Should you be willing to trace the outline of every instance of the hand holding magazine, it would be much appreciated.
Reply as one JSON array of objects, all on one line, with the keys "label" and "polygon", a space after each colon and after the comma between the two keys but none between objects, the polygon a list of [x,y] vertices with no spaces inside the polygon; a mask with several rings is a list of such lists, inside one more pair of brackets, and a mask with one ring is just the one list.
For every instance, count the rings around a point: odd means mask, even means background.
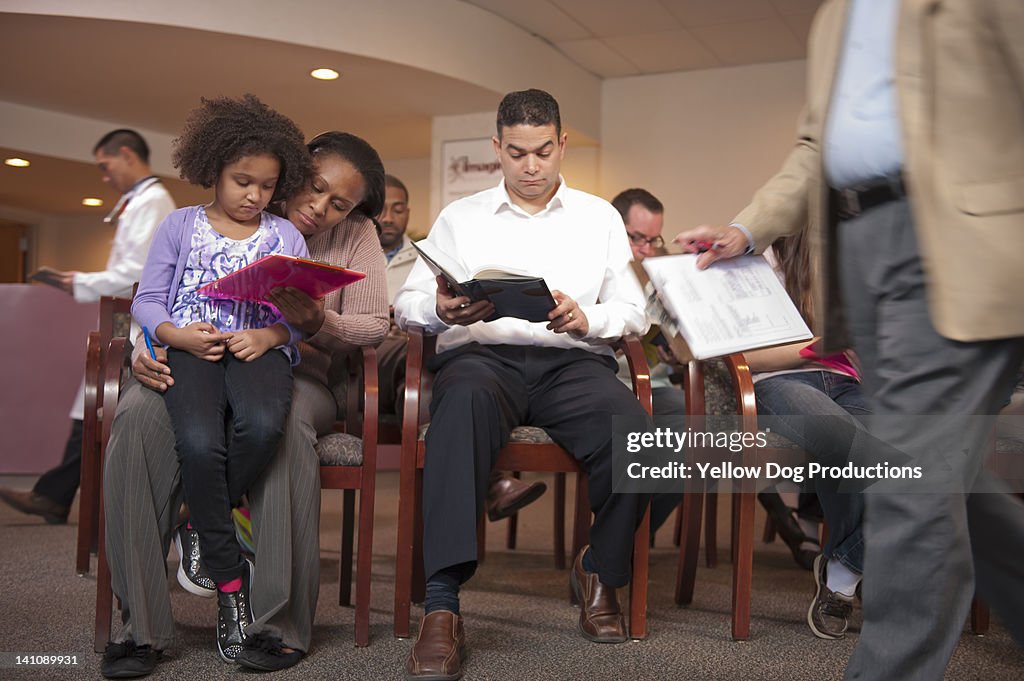
[{"label": "hand holding magazine", "polygon": [[523,272],[495,266],[483,267],[470,275],[453,259],[426,241],[413,242],[414,247],[434,274],[444,277],[453,293],[466,297],[473,301],[488,300],[495,305],[495,313],[484,322],[506,317],[513,317],[532,322],[548,322],[547,314],[557,305],[544,279]]},{"label": "hand holding magazine", "polygon": [[648,314],[654,322],[661,325],[676,357],[683,361],[716,357],[758,348],[810,340],[813,336],[769,263],[759,254],[718,261],[706,270],[696,268],[697,253],[646,258],[641,265],[649,281],[645,286],[648,299]]}]

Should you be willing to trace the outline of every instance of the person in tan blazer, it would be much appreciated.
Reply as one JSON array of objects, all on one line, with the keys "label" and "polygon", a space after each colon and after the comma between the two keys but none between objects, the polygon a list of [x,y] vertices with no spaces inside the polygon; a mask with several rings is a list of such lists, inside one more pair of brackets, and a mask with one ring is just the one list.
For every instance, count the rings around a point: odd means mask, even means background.
[{"label": "person in tan blazer", "polygon": [[[1024,637],[1024,506],[982,470],[989,422],[970,416],[996,414],[1008,397],[1024,352],[1024,266],[1024,4],[1017,0],[827,0],[820,8],[809,37],[807,97],[795,147],[782,167],[728,226],[701,226],[676,238],[691,253],[704,250],[698,265],[765,249],[778,237],[807,229],[812,247],[816,310],[823,353],[852,345],[862,361],[864,384],[875,419],[871,430],[880,441],[851,451],[855,464],[921,466],[921,479],[866,480],[864,620],[861,636],[846,671],[846,679],[940,679],[961,632],[975,586],[1021,644]],[[818,586],[823,606],[851,606],[833,598]]]}]

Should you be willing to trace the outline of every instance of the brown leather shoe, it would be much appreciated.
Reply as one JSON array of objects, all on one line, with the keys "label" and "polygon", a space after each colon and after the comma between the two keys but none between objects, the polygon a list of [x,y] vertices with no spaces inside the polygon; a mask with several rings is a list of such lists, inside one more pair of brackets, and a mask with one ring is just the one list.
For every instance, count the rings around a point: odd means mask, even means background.
[{"label": "brown leather shoe", "polygon": [[467,655],[462,617],[450,611],[438,610],[425,615],[421,621],[419,634],[406,662],[405,669],[405,678],[411,681],[456,681],[462,677],[462,665]]},{"label": "brown leather shoe", "polygon": [[546,484],[540,480],[529,484],[501,471],[492,471],[486,499],[486,509],[489,520],[493,522],[514,514],[540,497],[546,490]]},{"label": "brown leather shoe", "polygon": [[601,643],[621,643],[627,640],[625,621],[618,602],[615,588],[601,584],[597,574],[586,572],[581,561],[589,546],[585,546],[577,556],[570,574],[571,587],[580,605],[580,613],[578,628],[584,637],[591,641]]},{"label": "brown leather shoe", "polygon": [[22,491],[0,488],[0,499],[13,508],[23,513],[42,516],[50,524],[66,524],[69,509],[49,499],[30,490]]}]

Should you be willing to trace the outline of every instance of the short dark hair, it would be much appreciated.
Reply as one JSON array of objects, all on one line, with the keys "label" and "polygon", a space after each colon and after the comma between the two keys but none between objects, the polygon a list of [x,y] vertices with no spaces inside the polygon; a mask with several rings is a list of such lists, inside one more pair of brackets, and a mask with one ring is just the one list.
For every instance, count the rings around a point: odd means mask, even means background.
[{"label": "short dark hair", "polygon": [[620,214],[624,223],[627,222],[627,218],[630,208],[634,205],[639,204],[646,208],[653,213],[660,214],[664,213],[664,207],[661,201],[648,191],[641,188],[632,188],[620,192],[611,202]]},{"label": "short dark hair", "polygon": [[556,129],[556,135],[561,137],[561,126],[558,102],[547,92],[537,89],[529,89],[509,93],[502,99],[498,107],[496,124],[498,137],[500,138],[504,127],[510,127],[518,125],[539,126],[553,124]]},{"label": "short dark hair", "polygon": [[129,129],[117,129],[107,133],[93,146],[93,155],[101,151],[106,155],[111,156],[118,154],[122,147],[127,147],[135,153],[143,163],[149,164],[149,147],[144,138],[136,131]]},{"label": "short dark hair", "polygon": [[309,153],[314,157],[328,154],[337,156],[349,162],[362,177],[365,184],[365,192],[363,200],[352,209],[371,219],[375,218],[383,211],[385,192],[385,173],[383,164],[377,151],[368,142],[357,136],[347,132],[329,131],[315,136],[308,144]]},{"label": "short dark hair", "polygon": [[385,177],[385,181],[386,187],[391,187],[399,189],[404,193],[407,202],[409,198],[409,192],[405,184],[398,178],[388,173]]},{"label": "short dark hair", "polygon": [[208,188],[216,184],[223,167],[247,156],[267,154],[275,157],[281,165],[273,200],[286,199],[305,186],[311,173],[311,160],[301,132],[292,120],[272,109],[251,93],[239,99],[225,97],[201,98],[201,104],[189,113],[180,137],[174,140],[173,164],[179,171],[182,178],[192,183]]}]

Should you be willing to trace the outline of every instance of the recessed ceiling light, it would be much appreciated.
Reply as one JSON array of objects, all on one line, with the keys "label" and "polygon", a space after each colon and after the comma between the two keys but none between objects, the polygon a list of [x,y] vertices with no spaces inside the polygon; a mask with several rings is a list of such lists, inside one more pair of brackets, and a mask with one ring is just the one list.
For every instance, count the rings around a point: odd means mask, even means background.
[{"label": "recessed ceiling light", "polygon": [[340,77],[339,72],[329,68],[318,68],[311,71],[310,75],[314,78],[321,80],[334,80]]},{"label": "recessed ceiling light", "polygon": [[82,199],[82,205],[92,207],[98,207],[103,205],[103,200],[98,198],[91,197],[87,197]]},{"label": "recessed ceiling light", "polygon": [[15,157],[5,159],[4,164],[11,167],[22,168],[30,166],[30,161],[26,160],[26,159]]}]

